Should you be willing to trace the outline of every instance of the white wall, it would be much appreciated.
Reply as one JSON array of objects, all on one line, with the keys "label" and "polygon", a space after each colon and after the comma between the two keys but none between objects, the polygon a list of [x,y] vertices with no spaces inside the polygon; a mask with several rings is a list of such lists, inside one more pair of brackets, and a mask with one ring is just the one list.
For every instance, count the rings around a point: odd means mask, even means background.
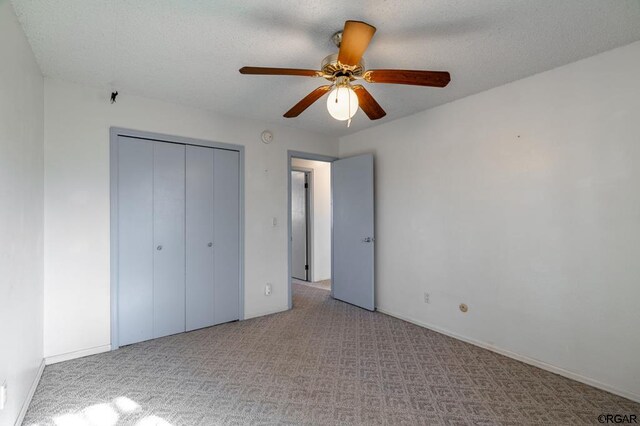
[{"label": "white wall", "polygon": [[297,158],[292,158],[292,166],[307,169],[311,169],[313,174],[312,189],[312,196],[313,206],[311,238],[312,242],[311,253],[312,260],[311,269],[311,280],[315,282],[332,278],[331,277],[331,165],[327,162],[308,160]]},{"label": "white wall", "polygon": [[[640,401],[640,142],[640,42],[605,53],[340,139],[340,156],[374,151],[376,164],[376,275],[377,305],[381,310],[536,362],[545,363]],[[458,308],[459,303],[469,304],[469,312],[463,315]],[[430,292],[430,304],[424,304],[423,293]],[[435,89],[423,89],[426,97]]]},{"label": "white wall", "polygon": [[[245,310],[247,318],[287,309],[287,150],[291,149],[327,155],[337,155],[337,139],[290,128],[228,117],[205,111],[133,96],[121,92],[115,105],[109,104],[109,91],[84,87],[64,82],[45,79],[45,339],[44,346],[45,356],[50,357],[73,352],[89,353],[104,350],[110,343],[110,321],[109,270],[110,266],[109,189],[109,127],[113,126],[245,145]],[[260,142],[260,134],[266,127],[274,132],[274,140],[269,146]],[[264,285],[272,282],[273,292],[271,296],[264,296]],[[277,218],[278,226],[272,227],[273,217]]]},{"label": "white wall", "polygon": [[9,425],[15,422],[27,397],[43,358],[43,158],[43,79],[26,39],[19,25],[9,2],[0,0],[0,150],[0,384],[6,380],[8,387],[8,404],[0,413],[0,425]]}]

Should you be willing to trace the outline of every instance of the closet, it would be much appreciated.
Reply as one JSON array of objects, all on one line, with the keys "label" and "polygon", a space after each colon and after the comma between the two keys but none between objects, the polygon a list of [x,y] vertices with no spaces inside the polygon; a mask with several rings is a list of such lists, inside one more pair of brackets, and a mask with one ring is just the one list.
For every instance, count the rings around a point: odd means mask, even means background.
[{"label": "closet", "polygon": [[239,151],[118,136],[117,145],[117,276],[118,282],[117,303],[118,333],[120,346],[239,319],[240,289],[239,194],[240,179]]}]

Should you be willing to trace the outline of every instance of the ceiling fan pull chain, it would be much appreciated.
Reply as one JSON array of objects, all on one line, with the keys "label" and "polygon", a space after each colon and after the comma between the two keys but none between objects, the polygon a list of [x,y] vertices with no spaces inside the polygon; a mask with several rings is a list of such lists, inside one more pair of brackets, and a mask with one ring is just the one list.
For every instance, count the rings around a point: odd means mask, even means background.
[{"label": "ceiling fan pull chain", "polygon": [[347,121],[347,128],[349,128],[352,120],[351,107],[351,94],[352,90],[348,90],[348,112],[349,118]]}]

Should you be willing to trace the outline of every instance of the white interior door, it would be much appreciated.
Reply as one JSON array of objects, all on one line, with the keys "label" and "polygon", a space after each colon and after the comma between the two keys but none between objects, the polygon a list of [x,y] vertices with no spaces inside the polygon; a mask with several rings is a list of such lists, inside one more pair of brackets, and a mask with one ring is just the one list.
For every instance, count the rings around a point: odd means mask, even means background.
[{"label": "white interior door", "polygon": [[153,227],[154,245],[153,272],[154,338],[161,337],[185,331],[185,145],[156,142],[153,146]]},{"label": "white interior door", "polygon": [[292,277],[298,279],[308,281],[308,257],[307,226],[307,191],[306,174],[302,171],[291,171],[291,235],[292,239],[291,244],[291,269]]},{"label": "white interior door", "polygon": [[118,149],[118,236],[118,280],[119,344],[124,345],[185,331],[184,234],[184,181],[185,147],[181,145],[124,137],[120,137]]},{"label": "white interior door", "polygon": [[214,220],[215,213],[214,204],[214,149],[200,146],[186,146],[186,153],[186,296],[186,331],[215,325],[214,310]]},{"label": "white interior door", "polygon": [[122,346],[154,338],[153,309],[153,259],[154,255],[153,236],[153,142],[140,139],[129,138],[120,136],[118,140],[118,227],[118,280],[119,284],[118,299],[119,318],[118,323],[119,345]]},{"label": "white interior door", "polygon": [[213,243],[214,255],[214,280],[215,284],[214,305],[214,318],[216,324],[237,320],[240,318],[240,215],[240,154],[236,151],[216,149],[214,155],[214,239]]},{"label": "white interior door", "polygon": [[331,170],[333,207],[333,280],[332,285],[334,298],[370,310],[375,310],[374,291],[374,193],[373,157],[372,153],[333,161]]}]

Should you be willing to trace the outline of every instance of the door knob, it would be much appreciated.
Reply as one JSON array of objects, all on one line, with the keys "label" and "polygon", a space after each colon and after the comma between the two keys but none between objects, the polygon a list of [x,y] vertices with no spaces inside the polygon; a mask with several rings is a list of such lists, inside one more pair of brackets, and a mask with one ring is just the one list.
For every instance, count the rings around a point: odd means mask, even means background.
[{"label": "door knob", "polygon": [[210,241],[207,245],[208,247],[212,247],[213,245],[212,241],[211,243]]},{"label": "door knob", "polygon": [[366,237],[362,239],[362,242],[368,243],[376,241],[375,240],[375,238],[370,237]]},{"label": "door knob", "polygon": [[158,245],[157,248],[158,251],[161,251],[162,249],[162,245]]}]

